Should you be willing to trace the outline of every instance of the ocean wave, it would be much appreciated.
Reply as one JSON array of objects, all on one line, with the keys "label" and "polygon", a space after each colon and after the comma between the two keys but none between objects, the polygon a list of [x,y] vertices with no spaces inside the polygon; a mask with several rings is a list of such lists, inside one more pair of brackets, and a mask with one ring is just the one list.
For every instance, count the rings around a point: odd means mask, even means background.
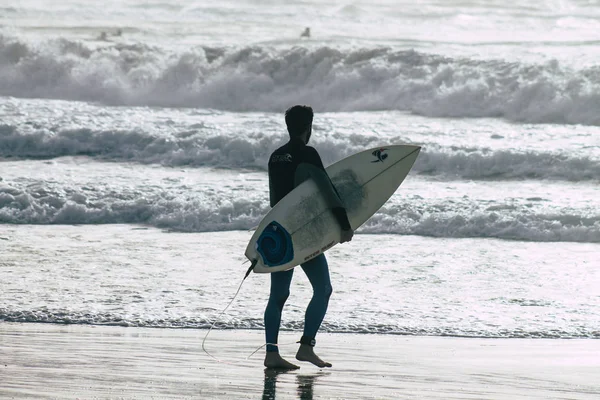
[{"label": "ocean wave", "polygon": [[281,111],[288,105],[298,103],[310,104],[320,111],[401,110],[432,117],[497,117],[533,123],[548,123],[600,125],[600,71],[598,67],[574,69],[552,61],[542,64],[456,58],[407,50],[401,51],[382,47],[345,50],[329,47],[313,48],[295,47],[286,49],[258,46],[239,48],[199,46],[179,52],[141,44],[114,44],[103,47],[90,47],[82,43],[62,39],[36,44],[15,37],[0,35],[0,95],[33,98],[47,98],[99,102],[109,105],[128,105],[207,108],[235,111]]},{"label": "ocean wave", "polygon": [[[334,333],[379,334],[422,336],[469,337],[482,338],[536,338],[551,339],[600,338],[600,332],[583,326],[574,326],[570,329],[532,329],[522,328],[504,329],[500,327],[487,329],[466,328],[461,326],[434,326],[430,324],[421,326],[411,326],[380,324],[363,324],[353,321],[345,323],[341,321],[331,322],[325,321],[320,329],[324,332]],[[207,318],[177,317],[154,319],[147,319],[140,316],[127,316],[110,313],[77,312],[64,310],[50,310],[46,308],[34,310],[14,311],[0,308],[0,321],[26,323],[78,324],[89,325],[102,325],[132,327],[206,329],[212,326],[213,321]],[[235,329],[264,330],[263,318],[244,318],[217,323],[214,329]],[[301,332],[303,323],[283,321],[281,331],[292,331]]]},{"label": "ocean wave", "polygon": [[106,190],[85,187],[81,188],[54,188],[41,185],[29,185],[26,189],[17,188],[7,185],[0,185],[0,223],[20,224],[143,224],[180,231],[201,232],[250,229],[258,224],[269,208],[266,201],[253,201],[242,198],[229,200],[215,196],[211,199],[204,196],[181,196],[177,193],[167,193],[161,190],[153,193],[144,193],[134,187],[131,191],[115,192],[111,187]]},{"label": "ocean wave", "polygon": [[[270,209],[266,198],[223,198],[220,193],[211,198],[204,194],[200,196],[181,196],[177,193],[167,194],[162,191],[142,193],[134,187],[130,191],[116,192],[112,187],[105,191],[86,188],[68,188],[56,189],[30,185],[23,189],[3,183],[0,187],[0,223],[13,224],[144,224],[170,230],[192,232],[247,230],[253,229]],[[386,204],[358,230],[359,234],[393,234],[456,238],[477,237],[546,242],[559,241],[600,243],[600,215],[593,210],[561,208],[557,207],[548,209],[542,202],[531,199],[520,201],[508,199],[504,202],[496,202],[469,200],[443,200],[439,202],[423,199],[419,196],[405,197],[401,204]]]},{"label": "ocean wave", "polygon": [[425,149],[420,154],[414,167],[414,171],[422,174],[437,175],[448,177],[456,177],[466,179],[482,179],[486,180],[503,179],[555,179],[571,181],[584,181],[600,179],[600,160],[596,160],[586,156],[577,157],[553,152],[547,152],[459,148],[447,149],[440,148],[434,149]]},{"label": "ocean wave", "polygon": [[[179,166],[266,169],[268,158],[274,147],[273,137],[263,134],[252,134],[245,137],[208,133],[199,128],[192,128],[172,136],[158,136],[138,130],[118,130],[66,129],[49,130],[41,129],[25,132],[13,125],[0,125],[0,157],[26,159],[40,159],[83,155],[109,161],[127,161],[143,163],[156,163],[168,166]],[[551,179],[573,181],[600,180],[600,160],[583,155],[568,155],[556,152],[544,152],[481,148],[429,146],[425,145],[412,170],[416,173],[449,178],[494,180],[519,179]],[[339,160],[351,154],[374,146],[375,136],[354,134],[351,140],[341,140],[333,137],[317,139],[314,144],[320,149],[324,160]]]},{"label": "ocean wave", "polygon": [[497,238],[509,240],[520,240],[542,242],[551,242],[555,241],[600,243],[600,214],[565,210],[548,211],[543,208],[535,211],[530,209],[531,204],[500,204],[484,206],[480,205],[456,205],[440,204],[422,206],[417,202],[410,202],[408,206],[385,206],[378,212],[360,229],[360,233],[380,234],[384,233],[438,237],[463,238]]}]

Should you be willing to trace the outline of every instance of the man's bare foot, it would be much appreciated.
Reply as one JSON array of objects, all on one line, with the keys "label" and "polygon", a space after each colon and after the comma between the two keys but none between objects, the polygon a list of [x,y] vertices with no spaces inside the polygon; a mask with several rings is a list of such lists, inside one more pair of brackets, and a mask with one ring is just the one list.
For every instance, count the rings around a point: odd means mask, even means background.
[{"label": "man's bare foot", "polygon": [[327,367],[332,367],[332,364],[329,363],[322,360],[315,354],[312,346],[305,344],[301,344],[299,349],[296,355],[296,359],[300,361],[305,361],[310,362],[318,367],[322,368]]},{"label": "man's bare foot", "polygon": [[279,353],[275,352],[266,352],[266,354],[264,362],[264,366],[268,368],[279,369],[284,369],[288,370],[299,369],[300,367],[287,361],[281,357]]}]

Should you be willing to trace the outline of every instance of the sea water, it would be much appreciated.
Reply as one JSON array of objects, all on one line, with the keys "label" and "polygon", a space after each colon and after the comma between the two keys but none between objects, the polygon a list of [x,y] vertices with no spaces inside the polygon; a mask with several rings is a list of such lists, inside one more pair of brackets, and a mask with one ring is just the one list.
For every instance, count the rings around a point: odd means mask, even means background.
[{"label": "sea water", "polygon": [[[497,1],[239,1],[208,2],[63,0],[52,2],[26,0],[0,8],[0,321],[192,328],[208,328],[234,295],[246,269],[243,253],[252,231],[269,209],[266,167],[269,154],[288,139],[282,113],[293,104],[311,104],[316,112],[311,142],[327,165],[366,148],[404,143],[423,146],[414,168],[394,196],[358,230],[353,241],[327,251],[334,292],[322,330],[333,332],[491,337],[600,338],[600,66],[600,6],[594,1],[576,0],[508,3]],[[268,296],[268,275],[250,275],[230,309],[216,322],[219,329],[263,329],[262,313]],[[311,285],[298,269],[281,324],[286,331],[300,331]],[[311,37],[299,36],[309,26]]]}]

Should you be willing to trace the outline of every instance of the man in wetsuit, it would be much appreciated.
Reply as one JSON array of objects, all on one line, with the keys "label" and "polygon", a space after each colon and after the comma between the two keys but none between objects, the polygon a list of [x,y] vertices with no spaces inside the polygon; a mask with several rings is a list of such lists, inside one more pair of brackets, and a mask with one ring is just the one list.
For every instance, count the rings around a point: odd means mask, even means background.
[{"label": "man in wetsuit", "polygon": [[[311,107],[298,105],[288,109],[284,115],[290,139],[288,143],[273,152],[269,160],[268,168],[269,174],[270,202],[271,208],[303,181],[307,179],[313,179],[329,205],[340,227],[341,233],[341,243],[350,241],[354,235],[348,219],[346,211],[324,168],[319,154],[313,147],[307,146],[312,130],[313,111]],[[324,253],[301,265],[313,288],[313,296],[306,310],[304,329],[296,359],[310,362],[319,367],[331,367],[331,364],[322,360],[314,353],[315,337],[326,313],[330,296],[332,291],[327,261]],[[288,296],[294,268],[286,271],[271,273],[270,297],[264,314],[267,349],[264,365],[269,368],[292,369],[300,368],[281,357],[278,350],[277,343],[282,311]]]}]

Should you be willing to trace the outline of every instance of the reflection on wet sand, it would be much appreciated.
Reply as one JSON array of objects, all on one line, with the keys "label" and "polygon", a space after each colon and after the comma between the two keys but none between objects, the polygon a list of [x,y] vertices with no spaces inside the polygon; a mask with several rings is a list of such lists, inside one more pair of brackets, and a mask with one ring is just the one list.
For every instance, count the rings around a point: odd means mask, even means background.
[{"label": "reflection on wet sand", "polygon": [[297,398],[303,400],[313,400],[313,388],[317,379],[322,376],[329,375],[329,372],[319,372],[312,374],[298,374],[297,371],[281,370],[266,368],[264,371],[264,386],[262,400],[276,400],[276,390],[278,375],[290,373],[296,375],[297,393]]}]

